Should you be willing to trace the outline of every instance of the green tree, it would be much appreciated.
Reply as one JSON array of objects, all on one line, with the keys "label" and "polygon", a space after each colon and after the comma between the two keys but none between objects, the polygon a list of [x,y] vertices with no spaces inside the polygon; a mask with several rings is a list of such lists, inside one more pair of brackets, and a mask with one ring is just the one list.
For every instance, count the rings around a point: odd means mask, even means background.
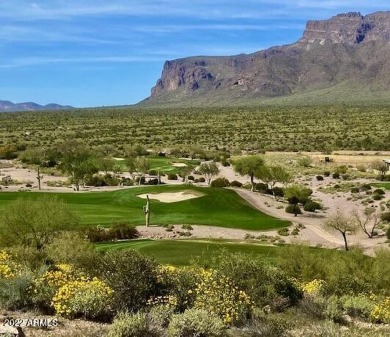
[{"label": "green tree", "polygon": [[252,186],[251,190],[254,191],[254,179],[262,168],[263,168],[265,164],[264,161],[263,157],[258,155],[252,155],[254,156],[250,156],[242,157],[233,161],[233,167],[236,172],[243,176],[245,175],[249,175]]},{"label": "green tree", "polygon": [[338,231],[342,235],[344,242],[345,250],[348,251],[349,249],[347,238],[347,234],[354,234],[358,230],[359,226],[357,222],[353,218],[342,213],[340,209],[337,209],[335,213],[331,216],[328,219],[325,223],[325,228],[329,230],[333,230]]},{"label": "green tree", "polygon": [[295,198],[299,201],[297,202],[300,203],[304,204],[312,193],[312,190],[302,185],[298,184],[292,184],[285,188],[284,195],[285,199],[291,203],[290,200],[291,198]]},{"label": "green tree", "polygon": [[3,246],[12,246],[19,245],[32,247],[41,252],[52,240],[59,231],[71,228],[77,224],[77,220],[65,203],[56,197],[50,196],[45,196],[32,200],[18,199],[9,205],[4,211],[0,218],[0,244]]},{"label": "green tree", "polygon": [[379,160],[372,162],[371,165],[370,165],[372,169],[379,171],[381,179],[381,181],[383,181],[387,172],[388,168],[385,162]]},{"label": "green tree", "polygon": [[79,191],[80,184],[84,182],[87,176],[98,172],[98,166],[95,159],[92,154],[90,150],[80,143],[72,141],[68,142],[65,142],[60,145],[59,148],[61,155],[61,159],[60,163],[58,167],[62,172],[67,173],[70,177],[71,181],[75,186],[77,191]]},{"label": "green tree", "polygon": [[141,185],[141,180],[144,175],[149,171],[151,166],[150,163],[149,159],[144,156],[139,156],[134,159],[134,163],[133,161],[135,171],[139,174],[139,185]]},{"label": "green tree", "polygon": [[203,163],[199,166],[198,170],[205,178],[209,186],[211,183],[211,181],[212,177],[218,175],[219,171],[219,169],[216,163],[214,162],[211,162],[207,163]]},{"label": "green tree", "polygon": [[116,163],[114,159],[110,157],[104,157],[98,159],[98,164],[99,170],[103,171],[107,176],[108,172],[113,171],[114,169],[115,163]]},{"label": "green tree", "polygon": [[292,176],[284,167],[280,166],[268,166],[264,165],[256,174],[256,178],[258,178],[268,184],[272,191],[275,198],[276,198],[274,190],[275,186],[278,182],[281,183],[285,184],[291,181],[292,180]]},{"label": "green tree", "polygon": [[194,169],[190,166],[187,165],[182,167],[179,170],[179,174],[182,178],[182,181],[185,182],[186,182],[188,174],[189,176],[193,170]]}]

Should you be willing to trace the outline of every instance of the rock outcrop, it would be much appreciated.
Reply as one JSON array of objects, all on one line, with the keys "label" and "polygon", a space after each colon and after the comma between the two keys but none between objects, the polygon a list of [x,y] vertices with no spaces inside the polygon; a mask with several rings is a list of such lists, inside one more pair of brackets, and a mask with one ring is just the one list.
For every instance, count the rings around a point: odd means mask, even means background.
[{"label": "rock outcrop", "polygon": [[359,13],[340,14],[328,20],[309,21],[301,39],[292,44],[268,49],[251,54],[243,54],[227,57],[216,57],[204,56],[184,58],[165,62],[161,77],[151,92],[151,97],[144,101],[145,103],[164,104],[177,104],[186,103],[194,105],[224,104],[238,102],[244,104],[248,102],[284,96],[295,96],[315,91],[324,95],[324,89],[330,88],[325,95],[350,100],[361,91],[365,93],[359,97],[370,97],[372,92],[374,99],[390,99],[388,88],[390,84],[390,12],[379,12],[364,16]]}]

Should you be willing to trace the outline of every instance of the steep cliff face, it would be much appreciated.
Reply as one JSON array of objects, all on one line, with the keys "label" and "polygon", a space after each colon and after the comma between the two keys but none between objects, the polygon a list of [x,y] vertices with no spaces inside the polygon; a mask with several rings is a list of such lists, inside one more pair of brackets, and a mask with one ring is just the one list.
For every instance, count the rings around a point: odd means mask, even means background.
[{"label": "steep cliff face", "polygon": [[328,20],[314,21],[309,21],[306,26],[306,29],[301,40],[298,42],[303,43],[315,43],[313,42],[325,43],[325,41],[330,41],[334,43],[344,43],[352,45],[361,43],[365,41],[376,41],[381,40],[386,41],[390,40],[390,12],[379,12],[365,16],[363,16],[359,13],[353,12],[352,13],[340,14]]},{"label": "steep cliff face", "polygon": [[367,92],[371,91],[382,92],[386,96],[388,91],[386,86],[390,84],[390,12],[378,12],[366,16],[356,13],[340,14],[328,20],[309,21],[301,39],[290,45],[275,47],[248,55],[244,54],[228,57],[191,57],[165,62],[161,77],[152,89],[151,96],[146,102],[158,103],[163,102],[177,103],[186,102],[193,104],[221,104],[225,102],[258,100],[264,98],[294,95],[324,88],[338,88],[341,83],[346,88],[353,88]]}]

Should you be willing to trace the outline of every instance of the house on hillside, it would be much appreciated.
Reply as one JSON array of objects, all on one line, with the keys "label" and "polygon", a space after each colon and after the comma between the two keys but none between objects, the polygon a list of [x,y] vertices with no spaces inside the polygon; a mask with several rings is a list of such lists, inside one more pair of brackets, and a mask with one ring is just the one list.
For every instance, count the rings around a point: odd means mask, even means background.
[{"label": "house on hillside", "polygon": [[390,159],[385,159],[383,160],[387,167],[388,172],[390,169]]}]

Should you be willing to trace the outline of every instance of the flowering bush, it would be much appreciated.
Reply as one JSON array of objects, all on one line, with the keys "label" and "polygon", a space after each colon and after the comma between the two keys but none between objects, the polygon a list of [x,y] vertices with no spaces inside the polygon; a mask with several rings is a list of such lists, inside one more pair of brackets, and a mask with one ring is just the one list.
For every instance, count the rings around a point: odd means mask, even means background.
[{"label": "flowering bush", "polygon": [[20,271],[20,267],[5,250],[0,250],[0,278],[10,279],[14,277],[15,277],[17,272]]},{"label": "flowering bush", "polygon": [[221,275],[214,270],[201,270],[201,280],[197,285],[195,289],[196,299],[194,304],[194,308],[206,310],[209,313],[218,315],[226,325],[233,325],[240,322],[248,316],[252,310],[252,303],[248,295],[243,291],[237,288],[228,277]]},{"label": "flowering bush", "polygon": [[158,267],[158,282],[163,296],[155,297],[149,300],[147,304],[154,304],[152,305],[167,303],[174,305],[176,310],[181,312],[193,306],[195,299],[195,292],[193,291],[200,280],[200,273],[198,269],[188,267],[178,268],[168,265]]},{"label": "flowering bush", "polygon": [[96,318],[104,314],[109,312],[113,293],[113,290],[102,281],[95,278],[89,280],[85,278],[82,278],[78,280],[71,281],[61,286],[53,297],[51,303],[57,314],[69,317],[82,316],[86,318]]},{"label": "flowering bush", "polygon": [[317,279],[315,279],[309,282],[301,284],[301,288],[304,293],[304,294],[311,295],[319,295],[321,292],[325,283],[325,281]]},{"label": "flowering bush", "polygon": [[389,324],[390,322],[390,297],[385,297],[379,304],[375,305],[370,315],[373,320]]},{"label": "flowering bush", "polygon": [[66,284],[75,281],[84,277],[84,276],[80,271],[76,270],[73,266],[66,264],[57,264],[50,269],[46,271],[38,278],[34,282],[32,289],[32,297],[34,302],[38,308],[45,312],[51,312],[53,309],[51,302],[54,295],[58,290],[60,288]]}]

